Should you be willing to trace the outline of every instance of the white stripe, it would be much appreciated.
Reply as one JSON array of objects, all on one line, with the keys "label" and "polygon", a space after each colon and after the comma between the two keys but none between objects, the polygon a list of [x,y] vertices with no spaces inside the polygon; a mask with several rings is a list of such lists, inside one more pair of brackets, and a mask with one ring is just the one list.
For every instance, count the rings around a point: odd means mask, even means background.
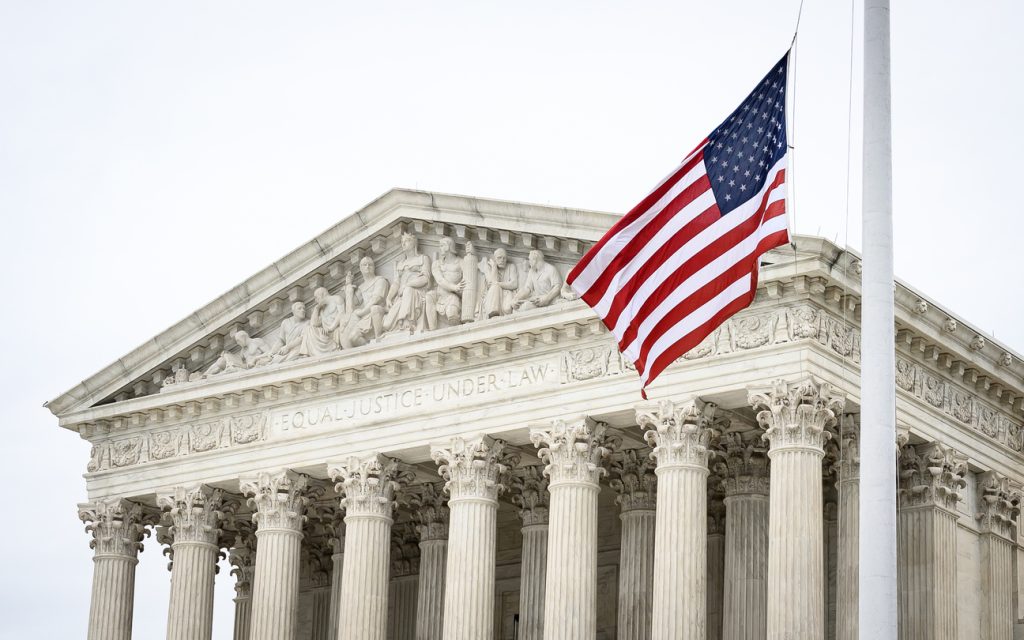
[{"label": "white stripe", "polygon": [[[777,169],[756,196],[709,226],[683,245],[650,275],[631,296],[616,322],[613,332],[617,341],[621,340],[632,319],[651,295],[674,273],[688,260],[719,238],[750,218],[759,206],[764,195],[764,191],[770,187],[780,169]],[[619,292],[618,288],[609,287],[601,301],[593,307],[600,317],[604,318]],[[785,182],[769,192],[766,207],[785,197]],[[623,284],[629,281],[628,277],[623,280]],[[618,278],[612,283],[618,285]],[[643,264],[638,264],[637,272]]]},{"label": "white stripe", "polygon": [[687,316],[663,334],[654,345],[647,360],[642,379],[642,386],[646,386],[649,379],[650,372],[658,357],[674,344],[703,324],[707,322],[722,309],[737,298],[749,293],[753,274],[746,273],[716,296]]},{"label": "white stripe", "polygon": [[[748,236],[698,271],[671,292],[642,322],[638,328],[636,337],[622,353],[633,362],[639,358],[642,346],[658,323],[682,302],[703,287],[724,273],[741,259],[750,254],[763,237],[787,228],[785,216],[780,215],[768,220],[754,233]],[[646,360],[650,363],[650,356]]]},{"label": "white stripe", "polygon": [[572,283],[572,288],[582,295],[596,282],[608,265],[637,234],[644,227],[684,190],[706,174],[706,169],[703,162],[699,162],[683,176],[654,204],[635,220],[609,239]]}]

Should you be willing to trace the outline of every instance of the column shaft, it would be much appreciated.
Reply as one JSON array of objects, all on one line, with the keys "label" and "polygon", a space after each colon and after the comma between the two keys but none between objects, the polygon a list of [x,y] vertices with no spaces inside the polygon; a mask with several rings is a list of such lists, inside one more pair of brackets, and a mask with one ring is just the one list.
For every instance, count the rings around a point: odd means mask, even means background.
[{"label": "column shaft", "polygon": [[663,640],[701,640],[706,637],[707,535],[706,468],[659,465],[657,469],[658,489],[653,587],[653,638]]},{"label": "column shaft", "polygon": [[239,596],[234,599],[235,604],[233,632],[233,640],[249,640],[250,636],[251,622],[251,596]]},{"label": "column shaft", "polygon": [[345,518],[346,530],[343,573],[339,610],[338,640],[385,640],[387,628],[387,610],[391,517],[355,517],[350,515]]},{"label": "column shaft", "polygon": [[445,580],[448,541],[444,539],[432,539],[420,541],[420,565],[416,612],[416,640],[441,640],[443,632]]},{"label": "column shaft", "polygon": [[980,640],[1012,640],[1014,636],[1014,624],[1016,617],[1014,609],[1014,545],[1010,540],[993,533],[982,534],[980,541],[981,557],[981,592],[980,596],[982,608]]},{"label": "column shaft", "polygon": [[292,530],[260,530],[256,534],[258,540],[255,575],[252,599],[251,640],[277,640],[294,638],[297,630],[301,540],[302,532]]},{"label": "column shaft", "polygon": [[837,572],[836,625],[836,640],[858,640],[859,634],[859,478],[841,478],[839,482]]},{"label": "column shaft", "polygon": [[393,613],[389,620],[390,629],[388,637],[393,640],[414,640],[416,636],[416,624],[418,575],[407,575],[394,578],[391,582],[389,589],[389,597],[392,601]]},{"label": "column shaft", "polygon": [[957,636],[957,613],[956,590],[957,571],[956,552],[956,514],[933,507],[901,508],[898,529],[899,554],[900,640],[954,640]]},{"label": "column shaft", "polygon": [[329,616],[329,636],[330,640],[334,640],[338,637],[339,615],[339,608],[342,580],[344,561],[344,538],[338,539],[337,538],[333,541],[335,552],[332,556],[332,577]]},{"label": "column shaft", "polygon": [[654,551],[656,512],[652,510],[632,510],[621,513],[622,530],[620,554],[618,606],[618,640],[650,640],[653,607]]},{"label": "column shaft", "polygon": [[723,636],[724,617],[724,560],[725,542],[723,533],[709,533],[707,539],[707,640],[721,640]]},{"label": "column shaft", "polygon": [[137,558],[120,555],[95,555],[94,560],[94,569],[88,631],[88,640],[130,640],[132,633],[133,607],[135,576]]},{"label": "column shaft", "polygon": [[769,498],[765,495],[755,494],[738,494],[725,497],[726,510],[724,604],[724,620],[723,639],[728,640],[763,640],[767,637],[768,557],[768,545]]},{"label": "column shaft", "polygon": [[550,485],[550,526],[548,540],[548,563],[546,575],[546,596],[544,627],[545,639],[552,640],[593,639],[596,633],[597,506],[598,484],[585,482],[555,484]]},{"label": "column shaft", "polygon": [[333,640],[330,617],[331,610],[332,594],[330,586],[326,586],[315,589],[312,594],[312,615],[311,636],[312,640]]},{"label": "column shaft", "polygon": [[217,545],[199,542],[176,542],[172,545],[173,551],[173,561],[167,635],[167,640],[210,640],[212,633],[214,586],[218,549]]},{"label": "column shaft", "polygon": [[490,636],[493,632],[496,516],[497,501],[486,498],[463,498],[457,499],[453,496],[449,501],[450,516],[449,531],[450,548],[447,557],[444,616],[444,640],[476,640]]},{"label": "column shaft", "polygon": [[543,640],[547,562],[547,553],[549,529],[548,524],[536,524],[522,527],[523,542],[522,547],[519,611],[519,640]]}]

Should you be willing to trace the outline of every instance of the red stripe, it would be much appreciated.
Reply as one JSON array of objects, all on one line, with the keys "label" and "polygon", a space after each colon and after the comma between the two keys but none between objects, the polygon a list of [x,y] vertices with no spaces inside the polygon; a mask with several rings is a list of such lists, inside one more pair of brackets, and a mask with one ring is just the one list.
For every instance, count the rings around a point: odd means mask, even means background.
[{"label": "red stripe", "polygon": [[[770,193],[784,181],[784,172],[780,171],[772,185],[764,194],[761,206],[746,220],[713,241],[681,265],[653,291],[631,318],[628,326],[619,343],[620,351],[625,349],[635,338],[642,323],[672,291],[708,264],[750,236],[761,225],[766,201]],[[646,265],[644,270],[616,295],[609,310],[604,319],[607,325],[612,329],[616,326],[619,316],[627,307],[642,282],[663,262],[664,258],[651,268]],[[692,239],[691,235],[685,239],[673,239],[668,255],[672,254]],[[782,206],[784,210],[784,200],[780,200]]]},{"label": "red stripe", "polygon": [[[567,282],[571,284],[586,267],[594,257],[599,254],[606,243],[623,229],[640,217],[656,203],[691,169],[703,160],[702,153],[696,153],[681,165],[679,169],[655,189],[623,217],[586,253],[572,270],[567,278]],[[707,138],[698,145],[697,149],[706,144]]]}]

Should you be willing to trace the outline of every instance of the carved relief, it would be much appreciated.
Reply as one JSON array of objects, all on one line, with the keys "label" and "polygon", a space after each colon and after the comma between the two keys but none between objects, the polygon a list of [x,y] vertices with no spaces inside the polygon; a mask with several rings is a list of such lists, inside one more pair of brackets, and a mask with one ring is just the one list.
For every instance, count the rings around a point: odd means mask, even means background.
[{"label": "carved relief", "polygon": [[134,502],[116,498],[95,501],[78,505],[79,518],[86,523],[85,531],[93,535],[89,547],[95,550],[95,556],[114,555],[135,558],[143,548],[142,539],[150,533],[146,528],[155,525],[160,516]]},{"label": "carved relief", "polygon": [[709,458],[716,454],[713,449],[719,436],[728,426],[728,420],[719,414],[716,405],[695,399],[686,403],[661,402],[657,408],[646,407],[637,410],[636,415],[637,424],[645,431],[645,439],[653,448],[653,455],[659,467],[688,467],[707,468]]},{"label": "carved relief", "polygon": [[335,483],[335,490],[344,495],[340,505],[346,509],[346,517],[391,517],[396,494],[412,480],[413,474],[399,464],[398,460],[382,455],[376,455],[366,458],[350,457],[345,462],[328,464],[328,474]]},{"label": "carved relief", "polygon": [[597,485],[601,476],[607,475],[606,461],[620,440],[617,436],[608,435],[606,425],[587,418],[571,421],[555,420],[549,428],[531,428],[530,440],[538,449],[538,457],[546,464],[545,473],[550,479],[552,485],[562,482],[589,482]]},{"label": "carved relief", "polygon": [[166,518],[170,525],[168,532],[173,544],[188,543],[218,544],[224,522],[233,512],[235,504],[226,498],[222,490],[202,485],[192,487],[175,487],[172,493],[157,496],[157,505],[166,511]]},{"label": "carved relief", "polygon": [[964,478],[967,472],[967,457],[936,442],[917,446],[908,445],[903,448],[899,460],[899,499],[902,507],[937,506],[955,512],[958,503],[962,497],[961,491],[966,485]]},{"label": "carved relief", "polygon": [[831,435],[827,430],[834,426],[845,405],[845,398],[826,383],[819,384],[809,378],[797,383],[791,383],[784,380],[776,380],[771,388],[750,394],[749,401],[756,412],[757,421],[765,430],[764,438],[771,443],[771,448],[786,447],[805,447],[821,450]]},{"label": "carved relief", "polygon": [[549,515],[549,501],[550,495],[548,491],[549,479],[545,473],[543,465],[533,465],[522,468],[510,478],[510,491],[512,503],[518,508],[518,512],[524,526],[548,524]]},{"label": "carved relief", "polygon": [[1008,478],[994,471],[987,471],[978,476],[978,505],[979,511],[976,515],[981,531],[998,535],[1013,541],[1022,498],[1022,487]]},{"label": "carved relief", "polygon": [[652,511],[656,509],[656,495],[657,479],[655,473],[655,463],[651,458],[652,451],[646,449],[628,449],[613,457],[610,465],[613,476],[609,483],[617,495],[615,500],[623,513],[635,510],[647,510]]},{"label": "carved relief", "polygon": [[434,461],[439,465],[438,472],[446,482],[445,488],[453,501],[462,498],[495,500],[499,494],[506,489],[508,471],[518,464],[519,454],[509,449],[505,441],[484,436],[470,438],[456,437],[451,439],[449,446],[436,446],[432,448],[431,455]]},{"label": "carved relief", "polygon": [[445,540],[448,536],[448,526],[450,513],[442,482],[426,483],[412,488],[409,492],[409,500],[413,515],[418,523],[416,528],[420,541],[437,540]]}]

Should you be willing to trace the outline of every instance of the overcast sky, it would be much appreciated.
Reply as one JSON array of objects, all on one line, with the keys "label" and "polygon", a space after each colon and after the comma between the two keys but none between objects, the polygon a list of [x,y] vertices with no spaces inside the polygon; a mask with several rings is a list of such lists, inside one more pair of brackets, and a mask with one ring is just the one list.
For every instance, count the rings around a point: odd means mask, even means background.
[{"label": "overcast sky", "polygon": [[[9,298],[0,336],[4,436],[2,477],[8,496],[0,536],[0,639],[79,638],[85,635],[91,567],[88,539],[76,517],[75,504],[83,499],[88,444],[63,429],[41,405],[394,186],[621,212],[628,209],[729,113],[789,46],[799,0],[463,2],[64,2],[0,0],[0,277]],[[893,17],[893,87],[896,274],[1019,353],[1024,347],[1019,186],[1024,135],[1021,126],[1024,4],[1014,1],[965,3],[923,0],[899,2]],[[849,2],[807,0],[796,67],[795,229],[859,247],[859,108],[854,101],[852,196],[847,217],[847,152],[851,9]],[[169,579],[159,547],[150,541],[139,565],[134,637],[151,640],[164,637]],[[214,637],[230,638],[232,578],[220,571]]]}]

